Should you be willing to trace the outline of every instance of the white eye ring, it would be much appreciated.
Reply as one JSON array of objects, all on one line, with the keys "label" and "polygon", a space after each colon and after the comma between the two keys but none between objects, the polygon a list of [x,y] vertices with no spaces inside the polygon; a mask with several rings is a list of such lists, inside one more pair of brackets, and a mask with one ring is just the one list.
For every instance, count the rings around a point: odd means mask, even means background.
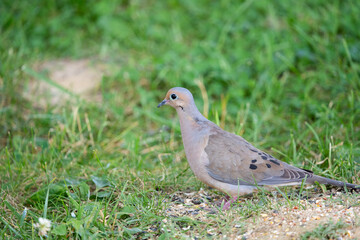
[{"label": "white eye ring", "polygon": [[177,95],[173,93],[173,94],[170,95],[170,99],[173,100],[179,99],[178,98],[178,96]]}]

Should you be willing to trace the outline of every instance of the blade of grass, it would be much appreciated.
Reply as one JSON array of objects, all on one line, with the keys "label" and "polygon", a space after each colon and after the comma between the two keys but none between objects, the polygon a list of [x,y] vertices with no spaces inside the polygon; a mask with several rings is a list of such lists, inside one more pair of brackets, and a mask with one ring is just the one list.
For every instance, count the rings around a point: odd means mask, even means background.
[{"label": "blade of grass", "polygon": [[321,153],[323,150],[323,146],[321,141],[317,133],[311,125],[307,122],[305,122],[305,124],[310,130],[313,134],[317,142],[319,147],[320,147]]},{"label": "blade of grass", "polygon": [[50,185],[49,183],[47,190],[47,194],[46,194],[44,207],[43,214],[43,218],[46,218],[47,214],[48,206],[49,193],[50,189]]},{"label": "blade of grass", "polygon": [[23,239],[22,235],[17,231],[5,220],[0,216],[0,220],[13,232],[16,236],[22,239]]}]

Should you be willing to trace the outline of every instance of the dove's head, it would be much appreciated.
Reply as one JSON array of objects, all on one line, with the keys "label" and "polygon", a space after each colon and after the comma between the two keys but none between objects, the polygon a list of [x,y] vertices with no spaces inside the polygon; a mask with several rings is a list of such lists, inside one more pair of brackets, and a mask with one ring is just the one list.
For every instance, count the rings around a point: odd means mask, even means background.
[{"label": "dove's head", "polygon": [[176,87],[171,89],[167,92],[165,99],[157,106],[160,107],[164,105],[168,105],[171,106],[176,109],[180,108],[184,111],[184,108],[190,108],[194,107],[194,102],[193,97],[190,91],[184,88],[180,87]]}]

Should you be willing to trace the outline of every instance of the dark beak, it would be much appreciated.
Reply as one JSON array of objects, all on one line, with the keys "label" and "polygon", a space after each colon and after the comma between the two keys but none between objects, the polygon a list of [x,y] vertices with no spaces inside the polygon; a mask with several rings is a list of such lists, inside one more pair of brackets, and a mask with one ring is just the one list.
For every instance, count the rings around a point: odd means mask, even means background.
[{"label": "dark beak", "polygon": [[159,108],[164,105],[166,104],[167,100],[166,99],[162,101],[157,107]]}]

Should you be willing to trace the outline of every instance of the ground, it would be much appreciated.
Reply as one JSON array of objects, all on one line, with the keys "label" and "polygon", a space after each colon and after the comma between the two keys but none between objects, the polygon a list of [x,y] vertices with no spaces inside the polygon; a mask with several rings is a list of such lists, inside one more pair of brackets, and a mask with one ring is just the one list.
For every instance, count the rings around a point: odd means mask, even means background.
[{"label": "ground", "polygon": [[[241,239],[298,239],[306,233],[317,232],[324,237],[337,236],[343,239],[357,239],[360,235],[360,230],[358,222],[360,210],[358,206],[358,199],[335,190],[332,194],[313,194],[309,197],[298,200],[297,204],[290,206],[282,196],[276,192],[266,200],[272,202],[267,209],[258,214],[245,217],[236,215],[249,200],[258,203],[256,199],[240,199],[229,214],[231,216],[233,225],[231,230],[227,233],[220,231],[215,227],[207,229],[208,236],[219,236],[220,238]],[[209,222],[209,216],[217,214],[217,210],[214,210],[214,204],[209,203],[209,200],[218,199],[218,196],[209,197],[208,193],[202,190],[201,192],[193,193],[185,193],[175,194],[176,199],[175,203],[171,203],[166,211],[169,218],[181,216],[187,216],[195,220],[203,222]],[[329,224],[327,232],[320,228],[325,224]],[[189,230],[190,226],[182,228]],[[162,220],[166,225],[167,219]],[[337,223],[342,223],[338,226],[335,226]],[[226,213],[224,218],[229,217]],[[179,195],[183,195],[182,199]]]}]

